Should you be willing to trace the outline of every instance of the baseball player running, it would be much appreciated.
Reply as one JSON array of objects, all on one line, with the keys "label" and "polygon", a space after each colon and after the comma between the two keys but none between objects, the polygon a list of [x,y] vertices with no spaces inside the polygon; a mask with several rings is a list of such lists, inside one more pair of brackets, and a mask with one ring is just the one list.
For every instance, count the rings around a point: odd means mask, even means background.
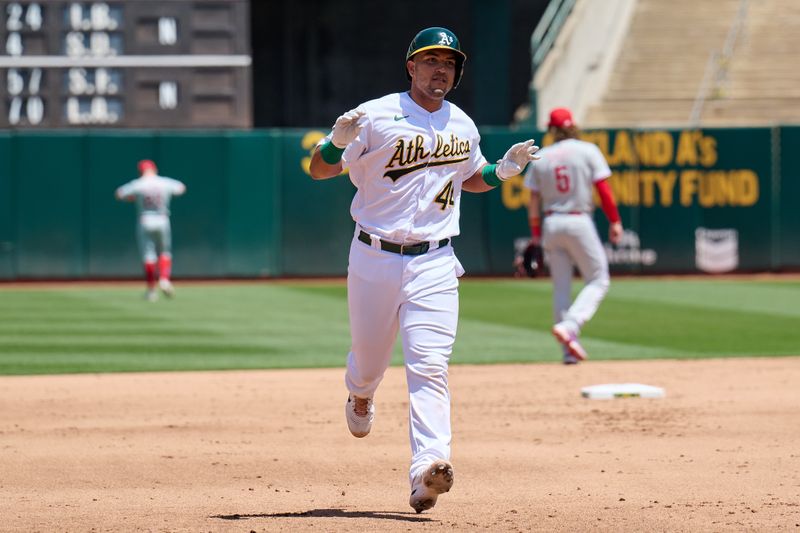
[{"label": "baseball player running", "polygon": [[[541,161],[529,167],[525,175],[525,186],[531,190],[528,212],[533,246],[541,243],[549,260],[549,268],[554,287],[553,292],[554,337],[563,347],[563,363],[574,364],[587,358],[587,353],[579,341],[580,329],[593,316],[607,292],[609,285],[608,262],[592,218],[593,207],[592,186],[597,190],[603,210],[609,221],[609,240],[615,244],[619,242],[623,231],[617,207],[607,180],[612,173],[598,146],[578,139],[579,131],[568,108],[556,108],[550,113],[549,130],[554,136],[556,142],[540,151]],[[585,284],[575,300],[571,303],[571,283],[574,264],[578,267]],[[545,216],[544,223],[540,224],[542,210]]]},{"label": "baseball player running", "polygon": [[409,396],[409,423],[412,455],[409,476],[411,487],[410,505],[419,513],[434,506],[439,494],[449,491],[452,485],[450,403],[448,364],[456,334],[458,315],[458,278],[464,271],[453,250],[452,238],[458,235],[461,191],[486,192],[523,170],[538,149],[531,140],[513,145],[497,164],[488,165],[479,147],[480,136],[473,121],[458,107],[444,99],[450,90],[459,85],[466,57],[455,34],[446,28],[434,27],[421,30],[411,42],[406,57],[406,74],[411,83],[410,90],[366,102],[338,117],[330,134],[314,149],[310,175],[317,180],[332,178],[349,166],[349,177],[357,189],[350,210],[355,223],[348,268],[348,302],[352,345],[348,356],[345,380],[349,395],[344,409],[351,434],[362,438],[370,432],[375,413],[374,396],[389,364],[397,333],[401,335]]},{"label": "baseball player running", "polygon": [[158,175],[155,163],[150,160],[143,160],[138,163],[140,177],[123,185],[116,190],[117,199],[125,201],[135,201],[138,213],[137,239],[143,261],[147,287],[145,298],[149,301],[155,301],[159,298],[156,286],[156,270],[158,269],[159,286],[167,297],[174,297],[174,288],[170,280],[172,264],[171,247],[171,229],[169,215],[169,206],[172,196],[179,196],[185,193],[186,186],[180,181]]}]

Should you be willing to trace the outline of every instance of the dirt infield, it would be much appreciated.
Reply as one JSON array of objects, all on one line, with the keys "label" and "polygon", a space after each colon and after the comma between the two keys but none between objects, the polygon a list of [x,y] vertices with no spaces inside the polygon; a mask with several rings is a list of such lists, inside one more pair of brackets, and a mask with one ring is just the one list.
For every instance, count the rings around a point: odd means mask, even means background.
[{"label": "dirt infield", "polygon": [[[576,367],[545,365],[452,367],[455,484],[434,509],[417,516],[408,505],[407,468],[409,457],[404,373],[397,368],[390,369],[376,399],[377,415],[373,433],[363,440],[350,437],[343,418],[344,388],[341,369],[321,370],[92,375],[0,378],[0,531],[466,531],[800,531],[800,357],[772,359],[736,359],[703,361],[593,362]],[[668,397],[661,399],[586,400],[579,395],[581,386],[610,382],[639,382],[665,387]]]}]

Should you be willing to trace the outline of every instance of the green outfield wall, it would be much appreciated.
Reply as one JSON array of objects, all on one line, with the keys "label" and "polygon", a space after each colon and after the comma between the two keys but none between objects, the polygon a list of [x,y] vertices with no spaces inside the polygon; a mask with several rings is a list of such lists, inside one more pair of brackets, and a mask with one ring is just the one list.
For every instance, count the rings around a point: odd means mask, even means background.
[{"label": "green outfield wall", "polygon": [[[309,152],[325,132],[320,130],[168,131],[1,132],[0,146],[0,280],[136,278],[142,271],[134,238],[135,216],[133,205],[114,200],[115,188],[136,176],[136,162],[144,157],[156,160],[161,174],[185,181],[188,193],[172,202],[175,276],[187,278],[344,275],[353,225],[348,208],[355,190],[346,175],[317,183],[308,176]],[[610,182],[619,204],[626,232],[620,246],[606,245],[613,272],[672,273],[800,270],[800,149],[800,127],[685,130],[622,130],[585,132],[584,138],[599,145],[614,170]],[[509,275],[514,257],[528,236],[526,210],[528,194],[519,175],[488,194],[462,194],[461,234],[453,244],[468,273]],[[481,147],[488,160],[497,160],[512,143],[541,133],[483,128]],[[594,214],[604,242],[607,226],[600,209]]]}]

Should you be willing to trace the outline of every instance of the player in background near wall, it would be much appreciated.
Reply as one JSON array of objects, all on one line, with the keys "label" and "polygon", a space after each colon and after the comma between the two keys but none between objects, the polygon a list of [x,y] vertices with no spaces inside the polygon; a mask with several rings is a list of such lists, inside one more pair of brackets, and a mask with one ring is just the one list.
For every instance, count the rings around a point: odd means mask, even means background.
[{"label": "player in background near wall", "polygon": [[512,146],[497,164],[488,165],[479,147],[480,136],[474,123],[464,112],[444,98],[459,83],[466,58],[456,36],[448,29],[436,27],[423,30],[413,39],[406,54],[405,73],[411,84],[409,91],[388,95],[362,104],[336,119],[332,132],[316,147],[311,160],[311,176],[318,180],[333,178],[349,166],[349,178],[357,189],[350,210],[356,226],[350,248],[348,272],[348,302],[352,345],[348,356],[345,381],[349,394],[344,410],[351,434],[362,438],[370,432],[375,412],[373,398],[389,364],[398,331],[402,340],[409,397],[410,438],[412,454],[409,476],[411,487],[410,505],[418,512],[434,507],[439,494],[449,491],[453,483],[448,365],[455,339],[458,316],[458,278],[464,271],[454,252],[452,238],[458,235],[461,191],[485,192],[523,171],[538,149],[532,139]]},{"label": "player in background near wall", "polygon": [[143,262],[147,286],[145,296],[148,301],[156,301],[158,297],[156,283],[157,275],[159,286],[167,297],[174,297],[174,288],[171,282],[172,257],[171,252],[171,231],[169,206],[172,197],[183,195],[187,189],[183,183],[175,179],[159,176],[155,163],[150,160],[143,160],[138,163],[140,177],[125,184],[116,190],[116,199],[124,201],[135,201],[138,213],[137,239]]},{"label": "player in background near wall", "polygon": [[[607,258],[592,218],[593,208],[592,187],[597,190],[605,214],[609,221],[609,240],[616,245],[622,236],[623,230],[616,203],[607,181],[612,173],[598,146],[578,139],[579,131],[568,108],[555,108],[550,114],[549,130],[556,142],[538,152],[542,159],[526,171],[524,183],[531,192],[528,213],[532,239],[531,246],[541,243],[549,263],[549,269],[553,285],[553,309],[554,323],[552,333],[563,348],[563,363],[574,364],[587,358],[587,353],[579,341],[581,328],[595,313],[608,290],[609,284],[609,271]],[[571,299],[571,282],[575,264],[586,284],[572,303]]]}]

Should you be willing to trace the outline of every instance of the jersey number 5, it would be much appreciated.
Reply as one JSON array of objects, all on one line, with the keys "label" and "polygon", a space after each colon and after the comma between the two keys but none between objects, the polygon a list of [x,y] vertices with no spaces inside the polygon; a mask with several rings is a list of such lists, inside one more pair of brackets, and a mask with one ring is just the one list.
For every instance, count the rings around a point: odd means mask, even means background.
[{"label": "jersey number 5", "polygon": [[567,167],[563,165],[555,166],[555,172],[556,188],[559,192],[564,193],[569,192],[570,188],[570,180],[569,176],[566,172]]},{"label": "jersey number 5", "polygon": [[453,184],[450,180],[441,191],[437,195],[434,202],[441,204],[441,210],[443,211],[449,206],[454,206],[453,191]]}]

